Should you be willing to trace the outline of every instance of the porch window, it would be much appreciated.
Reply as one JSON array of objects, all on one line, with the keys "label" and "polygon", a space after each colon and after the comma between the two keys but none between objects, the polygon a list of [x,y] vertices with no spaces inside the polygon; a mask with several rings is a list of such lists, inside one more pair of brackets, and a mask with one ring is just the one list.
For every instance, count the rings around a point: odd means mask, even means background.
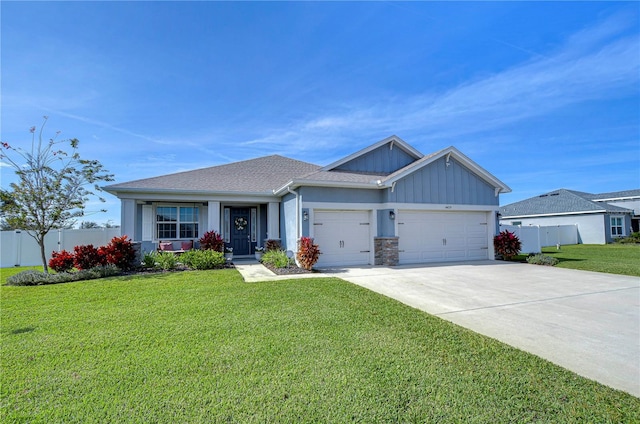
[{"label": "porch window", "polygon": [[614,237],[619,237],[624,235],[623,228],[623,221],[624,223],[623,217],[617,216],[612,216],[610,219],[611,236]]},{"label": "porch window", "polygon": [[156,210],[157,239],[197,238],[199,236],[198,231],[199,211],[198,207],[158,206]]}]

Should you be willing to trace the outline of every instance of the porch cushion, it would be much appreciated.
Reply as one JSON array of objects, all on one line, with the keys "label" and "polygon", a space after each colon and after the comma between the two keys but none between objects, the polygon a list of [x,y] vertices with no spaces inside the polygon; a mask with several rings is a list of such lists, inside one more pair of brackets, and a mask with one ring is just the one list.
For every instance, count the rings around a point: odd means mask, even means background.
[{"label": "porch cushion", "polygon": [[160,245],[160,250],[165,251],[172,251],[173,249],[173,243],[171,242],[161,242]]},{"label": "porch cushion", "polygon": [[182,241],[181,244],[181,249],[185,251],[190,250],[193,248],[193,241]]}]

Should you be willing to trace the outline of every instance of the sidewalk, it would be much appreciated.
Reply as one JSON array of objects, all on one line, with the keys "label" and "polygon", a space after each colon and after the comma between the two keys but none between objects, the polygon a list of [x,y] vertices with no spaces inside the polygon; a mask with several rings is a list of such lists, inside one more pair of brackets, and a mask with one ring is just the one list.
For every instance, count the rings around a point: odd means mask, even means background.
[{"label": "sidewalk", "polygon": [[320,273],[290,274],[288,275],[277,275],[254,259],[241,259],[233,261],[234,266],[242,276],[245,282],[253,283],[251,282],[274,281],[291,279],[318,278],[329,277],[328,275]]}]

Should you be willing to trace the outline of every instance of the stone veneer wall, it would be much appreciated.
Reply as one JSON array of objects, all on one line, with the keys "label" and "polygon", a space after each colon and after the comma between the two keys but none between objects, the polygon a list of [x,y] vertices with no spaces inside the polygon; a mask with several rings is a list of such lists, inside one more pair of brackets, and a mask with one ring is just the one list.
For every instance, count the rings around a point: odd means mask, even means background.
[{"label": "stone veneer wall", "polygon": [[374,252],[375,254],[374,265],[396,266],[399,262],[398,237],[374,237]]}]

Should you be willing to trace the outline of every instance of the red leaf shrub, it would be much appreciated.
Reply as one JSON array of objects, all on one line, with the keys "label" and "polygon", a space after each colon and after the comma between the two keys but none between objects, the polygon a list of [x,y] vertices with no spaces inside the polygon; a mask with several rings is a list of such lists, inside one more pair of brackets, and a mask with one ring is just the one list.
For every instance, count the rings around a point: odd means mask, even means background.
[{"label": "red leaf shrub", "polygon": [[212,231],[208,231],[199,239],[200,245],[201,250],[212,250],[220,252],[223,252],[224,246],[224,241],[219,233]]},{"label": "red leaf shrub", "polygon": [[123,270],[128,270],[134,267],[135,256],[135,251],[130,240],[128,240],[126,235],[119,237],[114,237],[107,246],[99,248],[98,252],[104,254],[107,263],[112,264]]},{"label": "red leaf shrub", "polygon": [[271,239],[266,240],[265,249],[266,251],[277,250],[281,250],[281,244],[279,240]]},{"label": "red leaf shrub", "polygon": [[97,249],[92,245],[74,246],[74,265],[78,270],[89,269],[97,266],[106,264],[106,259],[103,248]]},{"label": "red leaf shrub", "polygon": [[299,263],[303,268],[310,271],[317,262],[321,253],[317,244],[313,244],[313,239],[308,237],[302,237],[298,242],[298,246],[297,259]]},{"label": "red leaf shrub", "polygon": [[52,256],[48,263],[48,266],[55,271],[59,273],[64,272],[71,270],[74,266],[74,257],[69,251],[63,250],[59,252],[53,251]]},{"label": "red leaf shrub", "polygon": [[500,254],[507,260],[511,259],[514,256],[518,255],[521,249],[521,243],[519,239],[515,234],[508,231],[509,230],[504,230],[494,237],[494,246],[496,253]]}]

